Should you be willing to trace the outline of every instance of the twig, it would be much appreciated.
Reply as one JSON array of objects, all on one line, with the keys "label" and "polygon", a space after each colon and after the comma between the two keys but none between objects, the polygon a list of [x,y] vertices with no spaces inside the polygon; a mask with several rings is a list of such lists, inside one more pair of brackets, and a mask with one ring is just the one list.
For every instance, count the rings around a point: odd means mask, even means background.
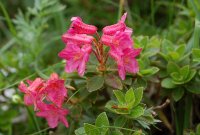
[{"label": "twig", "polygon": [[168,104],[169,106],[170,100],[169,99],[165,99],[167,100],[162,104],[158,106],[154,107],[153,106],[153,110],[157,110],[165,108]]}]

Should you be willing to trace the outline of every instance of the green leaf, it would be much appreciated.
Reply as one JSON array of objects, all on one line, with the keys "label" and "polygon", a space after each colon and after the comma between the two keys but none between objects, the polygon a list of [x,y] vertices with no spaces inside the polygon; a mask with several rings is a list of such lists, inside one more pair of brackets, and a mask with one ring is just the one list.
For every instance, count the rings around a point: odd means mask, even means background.
[{"label": "green leaf", "polygon": [[179,56],[183,56],[185,52],[185,47],[186,45],[184,43],[183,45],[179,45],[179,46],[176,50],[177,53],[178,51]]},{"label": "green leaf", "polygon": [[87,83],[87,88],[89,92],[92,92],[98,90],[103,87],[104,83],[104,78],[101,76],[93,76],[95,77],[88,78]]},{"label": "green leaf", "polygon": [[189,76],[187,76],[187,80],[186,78],[185,83],[189,82],[195,75],[196,74],[196,70],[194,69],[192,69],[189,74]]},{"label": "green leaf", "polygon": [[174,72],[179,72],[179,68],[177,64],[173,62],[169,62],[167,66],[167,70],[168,74],[170,74]]},{"label": "green leaf", "polygon": [[124,93],[119,90],[113,90],[114,94],[115,95],[117,99],[120,104],[124,104],[125,102],[125,98]]},{"label": "green leaf", "polygon": [[110,135],[124,135],[120,130],[116,129],[115,131],[112,131]]},{"label": "green leaf", "polygon": [[127,121],[127,118],[123,116],[118,116],[115,120],[114,122],[114,126],[121,127],[123,127]]},{"label": "green leaf", "polygon": [[100,135],[100,130],[95,126],[91,124],[85,123],[84,124],[84,128],[87,135]]},{"label": "green leaf", "polygon": [[82,135],[86,134],[85,131],[84,127],[81,127],[75,130],[75,135]]},{"label": "green leaf", "polygon": [[120,78],[115,75],[111,74],[107,74],[106,76],[105,74],[105,84],[106,84],[111,87],[118,89],[121,89],[119,90],[123,89],[123,85],[120,79],[118,79]]},{"label": "green leaf", "polygon": [[[184,82],[184,78],[181,74],[177,72],[174,72],[169,75],[172,77],[173,81],[182,82]],[[175,84],[176,84],[176,83],[175,82]]]},{"label": "green leaf", "polygon": [[186,79],[190,71],[188,70],[190,69],[189,65],[187,65],[185,66],[180,69],[180,73],[183,77],[183,79]]},{"label": "green leaf", "polygon": [[200,94],[200,83],[198,82],[192,82],[194,83],[190,83],[185,86],[188,91],[195,94]]},{"label": "green leaf", "polygon": [[200,124],[198,124],[196,128],[196,133],[200,133]]},{"label": "green leaf", "polygon": [[159,68],[155,67],[151,67],[147,69],[140,70],[138,74],[142,76],[153,75],[159,71]]},{"label": "green leaf", "polygon": [[179,60],[180,56],[177,52],[169,52],[169,56],[173,59],[172,60],[176,61]]},{"label": "green leaf", "polygon": [[132,108],[135,101],[135,97],[133,89],[132,88],[128,90],[125,95],[125,100],[128,106],[128,108]]},{"label": "green leaf", "polygon": [[172,96],[176,102],[178,101],[183,97],[184,93],[184,89],[183,89],[180,87],[176,89],[173,89],[172,94]]},{"label": "green leaf", "polygon": [[144,114],[144,108],[140,106],[135,106],[137,107],[134,107],[131,111],[129,116],[132,118],[134,118],[134,119],[139,117]]},{"label": "green leaf", "polygon": [[141,101],[143,96],[143,87],[140,87],[134,90],[135,100],[133,107],[137,106]]},{"label": "green leaf", "polygon": [[134,132],[133,135],[142,135],[142,130],[138,130]]},{"label": "green leaf", "polygon": [[167,88],[169,89],[174,88],[177,86],[173,83],[171,78],[164,78],[166,79],[162,80],[161,85],[162,87]]},{"label": "green leaf", "polygon": [[[95,124],[97,127],[109,126],[109,121],[107,116],[105,112],[101,113],[97,118]],[[101,135],[105,135],[107,133],[108,129],[109,128],[102,128],[100,129]]]},{"label": "green leaf", "polygon": [[[112,101],[109,101],[107,102],[105,107],[109,110],[117,114],[129,114],[129,110],[127,109],[122,108],[124,106],[120,106],[119,108],[115,108],[113,107],[115,106],[119,107],[118,106],[117,103],[111,100]],[[124,107],[126,107],[125,105]],[[121,107],[121,108],[120,108],[120,107]]]},{"label": "green leaf", "polygon": [[200,60],[200,49],[195,48],[193,49],[192,50],[192,57],[194,62],[199,62]]}]

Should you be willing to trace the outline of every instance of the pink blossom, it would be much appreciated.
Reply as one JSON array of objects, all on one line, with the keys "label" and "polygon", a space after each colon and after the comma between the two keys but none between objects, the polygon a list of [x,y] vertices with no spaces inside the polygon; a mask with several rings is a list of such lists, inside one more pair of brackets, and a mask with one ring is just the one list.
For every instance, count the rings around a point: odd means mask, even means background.
[{"label": "pink blossom", "polygon": [[102,35],[101,39],[102,43],[106,45],[111,47],[112,48],[116,48],[122,50],[126,48],[133,48],[133,41],[129,35],[124,32],[115,32],[117,33],[113,36],[107,35]]},{"label": "pink blossom", "polygon": [[33,81],[27,81],[29,85],[28,87],[24,82],[21,82],[19,86],[19,90],[24,93],[25,93],[24,100],[24,101],[26,105],[30,105],[34,104],[36,110],[37,108],[37,103],[42,101],[42,99],[43,95],[41,94],[44,89],[44,82],[41,78],[37,78]]},{"label": "pink blossom", "polygon": [[86,63],[88,62],[89,58],[89,54],[91,53],[92,49],[91,45],[85,45],[80,48],[80,47],[73,44],[71,44],[69,45],[59,53],[59,57],[60,57],[66,60],[67,61],[65,69],[66,72],[68,73],[75,72],[73,71],[77,70],[80,76],[83,76],[86,68]]},{"label": "pink blossom", "polygon": [[50,128],[54,128],[57,127],[59,121],[63,123],[66,127],[69,127],[68,123],[65,117],[69,112],[68,111],[68,110],[61,108],[55,107],[54,105],[48,104],[42,104],[41,106],[41,104],[38,106],[40,111],[35,114],[39,117],[44,117],[47,121]]},{"label": "pink blossom", "polygon": [[103,30],[103,34],[109,35],[113,35],[118,31],[122,32],[126,30],[127,28],[124,22],[125,22],[125,21],[127,14],[128,13],[124,13],[124,14],[118,22],[118,23],[108,26],[104,27]]},{"label": "pink blossom", "polygon": [[73,28],[74,31],[78,34],[95,34],[97,31],[97,27],[96,27],[92,25],[90,25],[83,23],[81,18],[79,17],[72,17],[71,20],[72,21],[71,28]]},{"label": "pink blossom", "polygon": [[126,72],[133,73],[134,73],[138,72],[139,68],[138,64],[135,58],[135,57],[139,55],[142,49],[136,49],[128,48],[123,50],[123,53],[119,54],[117,50],[118,49],[111,49],[110,53],[109,51],[110,56],[116,60],[118,67],[119,76],[120,76],[123,81],[125,78],[125,76]]},{"label": "pink blossom", "polygon": [[64,80],[59,79],[58,75],[56,73],[52,73],[49,79],[50,80],[47,80],[45,89],[44,91],[47,97],[47,100],[49,100],[59,107],[61,107],[67,94],[67,89],[65,87]]},{"label": "pink blossom", "polygon": [[95,39],[93,37],[85,34],[71,34],[73,33],[71,29],[70,32],[68,32],[62,35],[62,39],[64,43],[68,44],[73,43],[78,45],[91,44],[93,43],[91,42]]}]

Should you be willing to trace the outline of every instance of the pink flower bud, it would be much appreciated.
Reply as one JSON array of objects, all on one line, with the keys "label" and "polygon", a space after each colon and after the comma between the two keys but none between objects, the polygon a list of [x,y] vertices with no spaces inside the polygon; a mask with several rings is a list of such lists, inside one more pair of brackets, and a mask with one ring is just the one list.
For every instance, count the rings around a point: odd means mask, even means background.
[{"label": "pink flower bud", "polygon": [[79,17],[72,17],[71,22],[72,20],[71,28],[73,28],[75,30],[77,34],[95,34],[97,31],[97,27],[95,27],[95,26],[83,23],[81,18]]},{"label": "pink flower bud", "polygon": [[71,42],[75,43],[79,45],[88,44],[92,44],[92,42],[94,38],[91,36],[89,36],[85,34],[73,34],[75,35],[66,33],[62,35],[62,39],[64,43],[68,43]]}]

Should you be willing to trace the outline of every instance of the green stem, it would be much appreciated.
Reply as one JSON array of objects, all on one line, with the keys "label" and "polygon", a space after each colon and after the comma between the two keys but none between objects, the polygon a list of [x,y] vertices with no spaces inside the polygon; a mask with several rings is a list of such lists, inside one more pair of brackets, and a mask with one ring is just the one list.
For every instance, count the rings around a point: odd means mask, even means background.
[{"label": "green stem", "polygon": [[16,31],[9,16],[7,12],[2,3],[1,1],[0,3],[0,8],[1,8],[4,15],[7,23],[10,31],[13,35],[14,36],[16,36]]},{"label": "green stem", "polygon": [[[37,119],[33,113],[33,112],[30,108],[26,106],[26,108],[31,119],[34,125],[36,130],[39,132],[40,132],[40,129]],[[42,135],[41,132],[40,135]]]},{"label": "green stem", "polygon": [[192,119],[190,119],[192,107],[192,95],[188,94],[187,96],[186,94],[185,103],[185,107],[184,105],[185,110],[184,117],[184,126],[183,124],[184,129],[191,127],[190,126],[190,120]]},{"label": "green stem", "polygon": [[122,15],[123,10],[124,0],[119,0],[119,6],[118,15],[118,19],[119,21]]}]

